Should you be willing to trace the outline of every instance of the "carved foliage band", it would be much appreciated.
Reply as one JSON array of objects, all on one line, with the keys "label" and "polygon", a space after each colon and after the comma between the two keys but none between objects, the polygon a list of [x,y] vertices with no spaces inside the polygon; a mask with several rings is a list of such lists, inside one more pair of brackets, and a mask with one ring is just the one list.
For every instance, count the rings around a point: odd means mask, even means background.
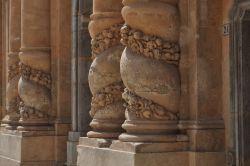
[{"label": "carved foliage band", "polygon": [[136,116],[137,117],[142,119],[159,120],[178,120],[178,116],[171,112],[165,109],[161,106],[157,104],[152,101],[141,97],[130,91],[126,88],[123,94],[122,95],[123,98],[126,102],[125,106],[127,109],[127,111],[134,112]]},{"label": "carved foliage band", "polygon": [[19,65],[20,64],[17,63],[13,64],[9,66],[8,67],[8,81],[12,80],[13,78],[19,75]]},{"label": "carved foliage band", "polygon": [[104,30],[100,33],[93,39],[91,40],[92,50],[92,58],[94,59],[95,57],[103,52],[108,49],[119,44],[120,40],[120,29],[122,26],[122,24],[116,24],[112,26],[111,27]]},{"label": "carved foliage band", "polygon": [[33,69],[29,66],[22,63],[20,63],[20,72],[23,78],[24,78],[28,80],[32,81],[48,88],[49,89],[51,89],[51,75],[42,71],[34,69]]},{"label": "carved foliage band", "polygon": [[147,35],[142,32],[138,30],[133,29],[127,25],[124,25],[121,29],[121,36],[122,38],[121,43],[126,46],[130,48],[131,50],[139,55],[142,55],[146,57],[164,61],[168,63],[174,64],[178,64],[178,62],[180,58],[180,49],[178,43],[169,42],[162,39],[158,37],[150,35]]},{"label": "carved foliage band", "polygon": [[92,97],[91,108],[91,109],[90,113],[93,118],[95,114],[100,108],[102,108],[106,106],[122,100],[122,95],[121,95],[123,91],[124,87],[123,83],[121,82],[117,83],[115,83],[111,85],[105,87]]},{"label": "carved foliage band", "polygon": [[21,117],[23,120],[28,119],[37,119],[46,118],[49,116],[41,111],[37,110],[36,109],[25,105],[25,104],[22,100],[19,105],[19,109]]},{"label": "carved foliage band", "polygon": [[20,101],[20,97],[19,96],[15,98],[10,101],[9,100],[7,112],[9,113],[14,112],[18,113],[18,110],[17,112],[19,105]]}]

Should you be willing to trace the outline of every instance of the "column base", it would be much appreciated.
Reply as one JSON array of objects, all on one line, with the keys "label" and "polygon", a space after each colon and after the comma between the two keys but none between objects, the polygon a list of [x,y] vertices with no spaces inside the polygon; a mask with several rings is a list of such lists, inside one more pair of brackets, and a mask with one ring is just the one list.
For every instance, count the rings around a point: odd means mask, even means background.
[{"label": "column base", "polygon": [[192,152],[188,151],[188,142],[164,143],[136,143],[115,141],[102,139],[81,138],[78,147],[78,158],[77,165],[80,166],[138,166],[210,166],[212,165],[217,166],[221,166],[226,165],[224,152]]},{"label": "column base", "polygon": [[0,131],[0,165],[3,166],[35,166],[33,165],[40,166],[54,166],[55,162],[54,155],[54,149],[55,139],[54,132],[51,131],[47,132],[20,132],[15,130],[9,131],[11,130],[3,130],[5,131]]},{"label": "column base", "polygon": [[124,121],[125,120],[109,120],[97,119],[93,119],[90,124],[90,125],[93,129],[93,131],[88,132],[87,135],[90,138],[98,138],[113,139],[117,139],[120,134],[124,131],[121,127],[121,126]]},{"label": "column base", "polygon": [[164,143],[173,142],[184,142],[188,141],[188,137],[184,135],[167,135],[147,134],[149,135],[141,134],[130,134],[124,133],[119,136],[119,140],[123,141],[124,142],[156,142],[154,143],[160,142]]},{"label": "column base", "polygon": [[50,126],[18,126],[16,129],[19,131],[53,131],[54,129],[54,127]]},{"label": "column base", "polygon": [[12,124],[2,123],[1,126],[2,129],[11,130],[16,130],[18,125],[19,124],[14,125]]},{"label": "column base", "polygon": [[16,127],[20,125],[20,123],[18,121],[19,118],[17,118],[10,120],[11,119],[10,116],[6,115],[3,119],[2,122],[1,127],[4,127],[8,130],[15,130],[18,128]]},{"label": "column base", "polygon": [[107,132],[95,131],[91,131],[87,133],[87,136],[90,138],[100,138],[113,139],[111,138],[115,139],[118,138],[121,133],[119,132]]},{"label": "column base", "polygon": [[19,120],[20,126],[17,127],[17,130],[20,131],[51,131],[55,130],[53,126],[49,123],[48,119],[35,119],[23,120],[22,118]]},{"label": "column base", "polygon": [[8,124],[4,127],[8,130],[16,130],[18,125],[13,126],[15,125],[10,125]]}]

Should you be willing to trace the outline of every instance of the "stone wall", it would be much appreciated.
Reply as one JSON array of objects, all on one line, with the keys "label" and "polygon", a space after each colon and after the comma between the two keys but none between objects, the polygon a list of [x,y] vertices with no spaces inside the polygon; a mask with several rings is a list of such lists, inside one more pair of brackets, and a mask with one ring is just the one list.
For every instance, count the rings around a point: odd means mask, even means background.
[{"label": "stone wall", "polygon": [[[78,165],[91,166],[103,166],[120,163],[125,166],[166,163],[171,166],[175,166],[177,161],[184,166],[225,165],[225,152],[227,147],[229,152],[234,146],[232,136],[231,115],[227,112],[230,108],[229,51],[229,36],[222,32],[229,20],[229,12],[233,1],[203,0],[102,0],[93,0],[93,13],[90,17],[89,31],[92,41],[88,38],[82,47],[78,49],[77,66],[81,69],[76,74],[79,93],[86,92],[87,96],[84,102],[78,101],[72,105],[71,98],[71,37],[71,0],[24,0],[20,1],[10,0],[3,0],[5,12],[2,18],[3,24],[2,44],[0,60],[1,103],[2,121],[0,136],[0,164],[32,164],[63,165],[66,160],[66,145],[68,133],[71,127],[71,113],[76,105],[78,111],[87,103],[84,112],[77,112],[80,116],[76,119],[69,136],[69,140],[75,145],[77,141],[74,133],[78,136],[87,132],[89,117],[84,120],[78,118],[86,114],[86,109],[91,105],[92,130],[87,134],[87,138],[81,138],[78,148]],[[87,34],[86,27],[89,20],[88,13],[82,13],[79,19],[84,25],[78,27],[78,34]],[[87,77],[83,78],[80,74],[86,75],[90,62],[89,47],[91,43],[93,60],[89,72],[89,86],[87,84]],[[91,103],[89,101],[89,88],[93,96]],[[77,94],[78,100],[86,94]],[[10,146],[19,147],[16,152]],[[20,70],[16,69],[20,60]],[[21,155],[25,150],[27,155]],[[87,51],[83,52],[85,46]]]}]

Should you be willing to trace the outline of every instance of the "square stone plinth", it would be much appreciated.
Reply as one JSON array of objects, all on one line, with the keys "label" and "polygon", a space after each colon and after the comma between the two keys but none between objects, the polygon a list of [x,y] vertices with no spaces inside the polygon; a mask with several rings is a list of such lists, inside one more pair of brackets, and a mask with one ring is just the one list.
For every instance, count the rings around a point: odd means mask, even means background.
[{"label": "square stone plinth", "polygon": [[187,148],[188,142],[179,142],[171,144],[172,143],[156,143],[158,144],[148,143],[145,144],[141,143],[123,143],[123,142],[98,139],[81,138],[78,147],[78,158],[77,165],[80,166],[144,166],[222,166],[226,165],[224,152],[189,152]]},{"label": "square stone plinth", "polygon": [[188,166],[188,153],[184,152],[178,152],[158,153],[136,153],[121,151],[119,151],[107,148],[100,148],[85,146],[78,146],[78,166],[133,166]]},{"label": "square stone plinth", "polygon": [[[99,139],[84,138],[80,138],[78,149],[78,166],[118,166],[116,165],[123,166],[160,166],[188,166],[189,156],[188,152],[179,152],[187,149],[187,142],[165,143],[125,143],[118,141]],[[171,150],[171,153],[166,151]]]},{"label": "square stone plinth", "polygon": [[54,149],[53,151],[54,143],[54,139],[53,132],[49,131],[37,133],[28,132],[6,131],[1,131],[0,134],[0,166],[53,166],[54,164]]}]

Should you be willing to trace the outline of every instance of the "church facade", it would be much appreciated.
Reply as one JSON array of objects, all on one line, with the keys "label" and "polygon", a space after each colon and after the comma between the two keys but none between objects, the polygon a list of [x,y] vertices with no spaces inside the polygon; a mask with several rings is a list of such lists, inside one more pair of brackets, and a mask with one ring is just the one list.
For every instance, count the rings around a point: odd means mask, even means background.
[{"label": "church facade", "polygon": [[1,0],[0,35],[1,40],[0,69],[1,112],[0,149],[0,166],[130,166],[250,166],[250,131],[250,94],[250,0],[244,0]]}]

